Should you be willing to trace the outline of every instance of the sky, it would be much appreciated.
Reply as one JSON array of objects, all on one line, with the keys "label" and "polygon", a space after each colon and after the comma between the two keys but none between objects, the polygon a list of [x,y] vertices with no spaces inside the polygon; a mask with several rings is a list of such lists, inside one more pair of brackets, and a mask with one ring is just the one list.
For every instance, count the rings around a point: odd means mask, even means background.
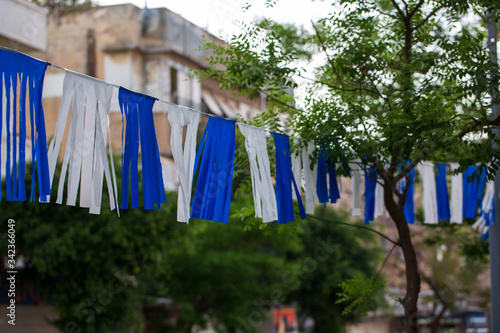
[{"label": "sky", "polygon": [[[328,1],[314,0],[278,0],[273,8],[266,8],[265,0],[147,0],[147,7],[151,8],[160,7],[165,7],[179,14],[186,19],[201,27],[206,29],[215,36],[222,37],[238,33],[239,29],[235,21],[250,22],[256,18],[264,16],[282,23],[293,23],[303,26],[307,28],[311,26],[311,19],[316,19],[322,17],[331,12],[331,5]],[[98,5],[110,5],[124,3],[132,3],[139,7],[144,8],[146,0],[95,0]],[[250,1],[252,5],[246,12],[242,8]]]}]

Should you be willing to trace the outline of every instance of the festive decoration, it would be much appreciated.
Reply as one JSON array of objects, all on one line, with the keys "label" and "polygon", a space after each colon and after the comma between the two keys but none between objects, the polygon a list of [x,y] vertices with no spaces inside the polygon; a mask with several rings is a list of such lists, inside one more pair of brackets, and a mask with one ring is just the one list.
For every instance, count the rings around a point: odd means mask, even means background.
[{"label": "festive decoration", "polygon": [[438,222],[437,196],[436,191],[436,186],[434,170],[434,166],[432,162],[427,161],[423,161],[418,164],[416,168],[419,173],[423,188],[423,192],[422,197],[424,212],[424,223],[433,224],[437,224]]},{"label": "festive decoration", "polygon": [[206,127],[199,147],[197,152],[194,170],[195,172],[199,169],[196,188],[193,199],[191,213],[191,217],[227,223],[229,218],[229,213],[234,167],[235,143],[235,122],[219,118],[210,117]]},{"label": "festive decoration", "polygon": [[285,135],[271,132],[275,143],[276,157],[276,195],[278,211],[278,219],[277,223],[282,224],[294,221],[294,217],[292,193],[292,184],[293,184],[296,194],[300,212],[301,218],[305,219],[306,215],[297,185],[293,175],[291,161],[289,137]]},{"label": "festive decoration", "polygon": [[[401,180],[399,184],[399,192],[404,193],[406,187],[409,186],[406,190],[405,202],[403,208],[404,215],[406,220],[408,224],[414,224],[415,220],[414,205],[414,201],[415,175],[415,169],[413,169],[406,175],[409,180],[409,184],[407,185],[405,179]],[[407,161],[407,166],[409,163]]]},{"label": "festive decoration", "polygon": [[446,163],[438,163],[436,167],[437,171],[436,178],[436,190],[437,198],[438,220],[441,221],[450,221],[450,205],[446,177]]},{"label": "festive decoration", "polygon": [[[315,204],[319,202],[319,199],[317,193],[317,181],[318,167],[317,163],[311,168],[312,160],[311,162],[311,157],[313,153],[316,148],[314,142],[308,142],[306,146],[302,150],[302,160],[304,168],[305,189],[306,207],[306,214],[314,214]],[[335,175],[333,175],[335,183],[336,187],[336,179]]]},{"label": "festive decoration", "polygon": [[364,194],[365,200],[365,208],[364,212],[365,224],[368,225],[370,221],[374,221],[375,205],[375,193],[377,182],[377,174],[374,167],[370,167],[367,171],[365,167],[365,190]]},{"label": "festive decoration", "polygon": [[245,147],[249,157],[252,185],[255,210],[255,216],[263,219],[264,223],[278,220],[276,197],[272,181],[270,170],[270,164],[267,149],[266,132],[260,129],[239,123],[238,126],[242,134],[245,138]]},{"label": "festive decoration", "polygon": [[[180,106],[169,105],[168,118],[171,128],[170,143],[180,184],[178,193],[177,221],[189,223],[191,192],[192,194],[192,184],[195,158],[196,154],[196,138],[200,117],[200,113],[192,112],[187,108]],[[182,148],[183,128],[186,127],[186,133],[184,151]]]},{"label": "festive decoration", "polygon": [[[453,174],[451,180],[451,190],[450,213],[450,222],[455,223],[462,224],[463,220],[463,181],[464,177],[462,173]],[[453,172],[460,167],[458,163],[450,163],[451,171]]]},{"label": "festive decoration", "polygon": [[[317,170],[317,195],[320,203],[326,204],[328,201],[335,204],[337,200],[340,199],[340,193],[338,187],[336,176],[336,169],[334,164],[329,158],[327,159],[328,152],[324,150],[318,155]],[[329,176],[329,181],[327,184],[327,172]]]},{"label": "festive decoration", "polygon": [[[62,204],[67,177],[66,205],[75,205],[80,196],[80,206],[89,208],[90,213],[100,213],[104,176],[107,183],[111,209],[118,208],[117,187],[111,147],[106,152],[106,145],[110,142],[109,117],[113,86],[97,79],[66,70],[61,104],[53,138],[47,151],[44,117],[41,101],[41,95],[45,71],[48,64],[11,50],[0,49],[1,92],[0,97],[0,132],[5,124],[6,149],[5,174],[7,201],[26,200],[25,178],[26,132],[26,111],[30,117],[33,170],[31,189],[31,201],[36,199],[36,178],[41,202],[50,201],[50,191],[70,111],[71,115],[56,202]],[[178,196],[178,221],[187,222],[192,217],[228,223],[235,153],[235,123],[221,118],[209,118],[200,146],[196,154],[196,136],[200,118],[199,111],[169,103],[168,118],[172,129],[170,141],[180,184]],[[272,132],[276,150],[276,193],[272,183],[265,131],[245,124],[238,124],[245,139],[245,146],[249,156],[256,216],[267,222],[275,221],[282,224],[294,220],[293,198],[297,198],[301,217],[314,213],[315,203],[336,202],[340,195],[337,182],[335,165],[328,157],[327,151],[321,152],[315,164],[313,154],[317,148],[312,141],[304,145],[291,157],[289,136]],[[153,209],[166,201],[152,108],[157,99],[119,87],[119,101],[122,114],[122,189],[121,208],[129,208],[129,185],[131,189],[131,208],[138,208],[139,148],[141,153],[144,209]],[[472,165],[462,174],[453,174],[451,181],[451,202],[448,194],[445,163],[437,163],[435,175],[433,163],[425,161],[415,167],[422,180],[425,223],[448,221],[461,224],[463,218],[475,218],[479,208],[479,217],[474,226],[485,240],[495,215],[493,182],[486,183],[486,172]],[[384,184],[373,167],[363,167],[359,161],[350,161],[349,165],[352,189],[351,216],[361,215],[361,196],[362,176],[365,177],[365,203],[364,216],[366,225],[384,211]],[[398,184],[399,190],[406,195],[403,210],[408,223],[413,224],[415,220],[414,206],[415,170],[411,170]],[[305,184],[306,211],[301,198],[302,176]],[[192,204],[190,200],[195,175],[197,182]],[[458,163],[449,163],[452,173],[458,168]],[[341,158],[343,168],[348,163]],[[184,149],[182,142],[185,133]],[[299,138],[294,138],[297,145]]]},{"label": "festive decoration", "polygon": [[478,206],[480,205],[482,200],[484,187],[486,179],[486,174],[483,169],[479,177],[474,177],[474,172],[479,171],[477,166],[469,166],[464,173],[463,177],[463,218],[475,219],[476,215]]},{"label": "festive decoration", "polygon": [[122,158],[122,195],[120,208],[124,209],[128,209],[129,189],[129,171],[130,173],[131,195],[131,208],[138,208],[138,162],[139,136],[140,141],[142,168],[143,200],[145,209],[154,209],[155,203],[159,211],[161,208],[160,204],[166,202],[166,198],[162,174],[161,165],[153,117],[152,109],[156,99],[142,94],[133,92],[121,87],[119,88],[119,101],[122,114],[122,128],[124,115],[126,119],[126,132],[124,143],[122,131],[122,144],[124,148],[124,152]]},{"label": "festive decoration", "polygon": [[57,203],[61,204],[63,200],[65,180],[68,172],[67,192],[66,205],[75,206],[79,189],[80,207],[89,208],[90,213],[99,214],[101,205],[103,178],[105,174],[108,189],[111,211],[117,206],[117,198],[116,179],[113,162],[111,144],[109,145],[110,151],[111,171],[106,152],[106,144],[108,133],[108,119],[112,95],[112,86],[88,77],[84,77],[76,73],[66,72],[63,88],[63,96],[55,129],[55,135],[49,146],[49,160],[51,183],[52,183],[70,108],[72,113],[60,178],[59,177]]},{"label": "festive decoration", "polygon": [[351,177],[352,199],[351,212],[351,216],[361,216],[361,194],[362,178],[362,174],[365,172],[360,168],[359,163],[361,161],[354,161],[349,164]]},{"label": "festive decoration", "polygon": [[[50,181],[46,142],[47,142],[44,115],[42,105],[42,94],[43,84],[47,63],[43,62],[22,54],[0,50],[0,134],[3,130],[2,125],[5,125],[6,139],[6,148],[5,175],[1,175],[2,168],[0,166],[0,175],[5,177],[7,201],[23,201],[27,199],[25,183],[26,143],[26,122],[26,112],[29,112],[31,132],[31,157],[33,168],[32,172],[31,195],[30,200],[35,202],[36,198],[35,174],[38,178],[38,186],[40,201],[46,202],[50,194]],[[2,191],[0,187],[0,200],[2,196]],[[17,137],[17,129],[19,129],[19,137]],[[19,114],[19,121],[16,119]]]}]

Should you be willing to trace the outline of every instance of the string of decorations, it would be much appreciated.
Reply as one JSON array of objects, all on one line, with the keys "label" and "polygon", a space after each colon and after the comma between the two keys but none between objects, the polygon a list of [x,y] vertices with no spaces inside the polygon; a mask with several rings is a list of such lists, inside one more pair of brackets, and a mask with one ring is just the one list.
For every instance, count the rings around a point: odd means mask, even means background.
[{"label": "string of decorations", "polygon": [[[161,204],[166,202],[163,177],[153,115],[153,105],[157,100],[168,105],[168,120],[172,129],[170,139],[179,185],[177,221],[188,223],[190,217],[228,223],[234,166],[236,122],[245,139],[245,147],[249,157],[255,214],[265,222],[285,223],[294,221],[293,199],[297,199],[301,219],[314,212],[316,203],[336,202],[340,197],[337,181],[335,161],[329,161],[327,150],[318,155],[318,163],[311,168],[311,156],[316,148],[313,142],[306,142],[293,157],[290,151],[290,139],[287,135],[271,132],[264,129],[224,118],[126,89],[86,75],[63,68],[4,47],[0,47],[0,112],[0,133],[5,119],[6,145],[6,195],[8,201],[26,201],[25,176],[26,136],[27,112],[30,118],[33,169],[30,200],[34,202],[37,182],[40,202],[48,202],[65,130],[69,120],[69,128],[58,187],[56,203],[62,204],[66,187],[66,205],[75,206],[79,196],[79,206],[89,208],[89,213],[100,214],[103,184],[107,183],[111,210],[118,209],[139,208],[139,156],[142,166],[143,208],[148,209],[161,208]],[[477,166],[470,166],[463,175],[453,175],[451,183],[452,196],[449,200],[446,176],[446,164],[423,161],[416,166],[423,185],[424,223],[434,224],[442,220],[460,224],[464,218],[474,219],[479,211],[479,218],[474,225],[486,240],[489,228],[494,221],[494,185],[483,176],[471,182],[464,180],[476,170]],[[357,161],[352,161],[350,171],[352,195],[351,216],[360,216],[362,194],[365,198],[364,216],[366,225],[382,214],[384,190],[373,168],[362,169]],[[45,71],[48,65],[65,71],[62,99],[53,137],[47,149],[44,116],[41,102]],[[113,87],[119,89],[118,97],[122,118],[122,177],[121,200],[119,204],[109,125],[109,117]],[[408,223],[413,224],[415,219],[414,205],[415,169],[409,173],[410,182],[404,206],[404,213]],[[272,181],[265,133],[270,132],[275,144],[276,162],[275,187]],[[196,135],[201,113],[209,117],[200,145],[196,151]],[[302,178],[305,184],[305,206],[302,201]],[[184,148],[182,142],[184,127],[187,131]],[[363,175],[365,175],[365,192],[361,193]],[[399,185],[402,190],[405,186],[404,179]],[[192,187],[196,178],[194,193]]]}]

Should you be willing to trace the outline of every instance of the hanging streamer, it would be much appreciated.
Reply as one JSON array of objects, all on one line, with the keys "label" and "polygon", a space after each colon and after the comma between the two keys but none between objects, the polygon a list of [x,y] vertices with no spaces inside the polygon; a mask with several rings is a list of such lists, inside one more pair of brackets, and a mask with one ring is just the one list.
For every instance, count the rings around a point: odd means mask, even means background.
[{"label": "hanging streamer", "polygon": [[464,173],[463,178],[463,218],[475,219],[478,207],[481,203],[483,195],[484,187],[486,179],[486,173],[483,169],[479,178],[475,177],[470,183],[468,180],[476,171],[480,167],[476,166],[469,166]]},{"label": "hanging streamer", "polygon": [[446,163],[438,163],[436,167],[437,171],[436,178],[436,191],[437,197],[438,219],[441,221],[450,221],[450,209],[448,191],[446,177]]},{"label": "hanging streamer", "polygon": [[377,174],[374,167],[370,167],[367,172],[365,167],[365,190],[364,194],[365,200],[365,208],[364,212],[365,224],[368,225],[370,221],[373,221],[375,216],[375,193],[377,182]]},{"label": "hanging streamer", "polygon": [[[406,220],[408,224],[414,224],[415,220],[414,205],[415,174],[415,170],[413,169],[406,175],[410,181],[408,185],[406,184],[406,180],[402,179],[399,183],[399,191],[402,193],[407,189],[407,193],[405,198],[405,202],[403,208],[404,215]],[[410,165],[410,162],[407,162],[406,165]],[[406,185],[408,188],[406,189]]]},{"label": "hanging streamer", "polygon": [[375,194],[375,203],[374,214],[374,218],[376,218],[383,215],[384,205],[384,180],[380,178],[379,178],[376,185]]},{"label": "hanging streamer", "polygon": [[288,222],[294,221],[294,217],[292,193],[292,184],[293,184],[296,194],[300,212],[301,218],[305,219],[306,215],[297,185],[293,175],[291,161],[289,137],[285,135],[271,132],[275,143],[276,155],[276,193],[278,213],[278,219],[277,223],[281,224],[285,224]]},{"label": "hanging streamer", "polygon": [[489,233],[489,229],[494,222],[495,224],[495,194],[494,181],[488,181],[486,184],[486,188],[482,202],[480,216],[478,220],[473,224],[473,228],[479,231],[481,235],[483,240],[487,240]]},{"label": "hanging streamer", "polygon": [[[42,94],[43,84],[47,63],[32,58],[23,54],[16,53],[0,50],[0,135],[5,125],[6,141],[6,175],[1,175],[2,168],[0,166],[0,176],[5,176],[7,201],[25,201],[27,198],[25,181],[26,147],[26,112],[29,112],[31,132],[32,162],[32,176],[30,201],[36,201],[36,177],[38,181],[38,189],[41,202],[46,202],[50,194],[50,180],[47,153],[45,123],[42,102]],[[2,197],[2,191],[0,187],[0,201]],[[19,121],[16,119],[19,114]]]},{"label": "hanging streamer", "polygon": [[139,136],[140,142],[142,169],[143,199],[145,209],[154,209],[155,203],[159,211],[161,208],[161,203],[166,203],[166,198],[162,174],[160,158],[153,119],[153,113],[152,109],[156,99],[142,94],[133,92],[122,87],[119,88],[119,101],[122,114],[122,124],[124,115],[126,120],[126,127],[125,142],[123,142],[123,132],[122,135],[122,145],[124,149],[122,157],[122,195],[120,208],[124,209],[128,209],[129,189],[129,174],[130,172],[131,202],[131,208],[139,208],[138,191],[138,164]]},{"label": "hanging streamer", "polygon": [[[327,202],[334,203],[340,198],[340,193],[338,187],[336,175],[336,170],[335,165],[328,156],[328,150],[323,150],[318,157],[317,185],[317,195],[320,203],[326,204]],[[327,183],[327,174],[329,175],[328,179],[329,181]]]},{"label": "hanging streamer", "polygon": [[[240,123],[239,122],[238,126],[242,134],[245,138],[245,147],[248,154],[250,165],[251,177],[255,211],[255,216],[263,219],[264,223],[275,221],[278,219],[276,196],[272,181],[270,170],[270,165],[267,148],[266,135],[265,131]],[[307,181],[306,188],[307,190]]]},{"label": "hanging streamer", "polygon": [[[56,203],[61,204],[63,200],[65,180],[68,172],[67,193],[66,205],[75,206],[79,187],[80,189],[80,207],[88,208],[91,214],[100,214],[103,182],[103,177],[106,177],[111,210],[115,209],[117,201],[116,176],[114,170],[111,143],[109,147],[110,161],[108,161],[106,150],[109,123],[108,119],[112,95],[112,86],[71,72],[66,72],[63,87],[63,95],[56,124],[54,137],[50,143],[48,152],[51,184],[53,181],[54,175],[70,109],[72,104],[72,115],[58,187],[58,194]],[[110,171],[109,162],[111,162],[112,168]]]},{"label": "hanging streamer", "polygon": [[316,204],[319,200],[316,189],[317,187],[317,182],[318,166],[317,162],[311,170],[312,161],[311,160],[311,156],[316,148],[313,142],[308,142],[307,146],[303,147],[302,152],[302,162],[304,166],[304,172],[305,186],[306,194],[305,192],[306,202],[306,214],[314,214]]},{"label": "hanging streamer", "polygon": [[437,196],[436,191],[436,185],[434,171],[434,166],[432,162],[422,161],[417,165],[417,169],[419,173],[422,184],[423,190],[422,197],[424,213],[424,223],[431,224],[437,224],[438,222]]},{"label": "hanging streamer", "polygon": [[[296,181],[299,188],[299,192],[301,192],[302,176],[302,164],[301,153],[302,149],[298,149],[291,155],[292,161],[292,170],[294,178]],[[296,147],[298,144],[299,139],[297,137],[293,137],[293,142]],[[292,192],[292,197],[295,201],[297,198],[296,192]]]},{"label": "hanging streamer", "polygon": [[359,161],[355,161],[350,163],[349,162],[349,166],[351,171],[351,179],[352,197],[351,216],[361,216],[361,197],[362,177],[363,169],[358,165]]},{"label": "hanging streamer", "polygon": [[[200,113],[193,112],[184,107],[180,106],[169,105],[168,114],[168,118],[171,128],[171,132],[170,143],[175,164],[178,174],[180,185],[178,191],[177,221],[188,223],[189,221],[193,175],[196,152],[196,139],[198,127],[200,119]],[[182,148],[183,130],[187,125],[184,149]]]},{"label": "hanging streamer", "polygon": [[[451,181],[451,190],[450,213],[450,222],[455,223],[462,224],[463,220],[463,181],[464,177],[462,173],[452,175]],[[458,163],[450,163],[451,170],[452,172],[460,167]]]},{"label": "hanging streamer", "polygon": [[235,143],[235,122],[219,118],[210,117],[206,127],[199,147],[197,152],[194,170],[195,174],[199,167],[196,187],[193,199],[191,214],[191,218],[197,218],[219,222],[227,223],[229,218],[229,213],[234,167]]}]

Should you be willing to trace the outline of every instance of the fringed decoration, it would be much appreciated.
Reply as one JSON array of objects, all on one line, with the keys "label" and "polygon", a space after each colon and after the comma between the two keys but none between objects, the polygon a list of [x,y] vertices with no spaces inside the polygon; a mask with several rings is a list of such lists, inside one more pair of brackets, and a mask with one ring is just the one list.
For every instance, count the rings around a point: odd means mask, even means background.
[{"label": "fringed decoration", "polygon": [[121,87],[119,88],[119,101],[122,114],[122,123],[124,115],[126,120],[126,129],[125,140],[123,144],[123,131],[122,134],[122,141],[124,149],[122,160],[122,195],[120,208],[124,209],[128,209],[129,189],[129,178],[130,176],[131,198],[131,208],[135,209],[139,207],[139,202],[138,195],[139,191],[138,184],[138,163],[139,141],[141,151],[143,196],[144,208],[152,210],[156,204],[159,211],[161,208],[161,203],[166,203],[166,198],[163,180],[160,158],[153,119],[153,113],[152,109],[156,99],[149,96],[134,92]]}]

